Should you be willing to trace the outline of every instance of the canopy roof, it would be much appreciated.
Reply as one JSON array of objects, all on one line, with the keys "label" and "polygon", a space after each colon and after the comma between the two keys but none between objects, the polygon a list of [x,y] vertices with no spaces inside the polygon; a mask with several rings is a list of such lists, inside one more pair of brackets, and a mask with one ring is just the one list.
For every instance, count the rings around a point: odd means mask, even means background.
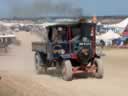
[{"label": "canopy roof", "polygon": [[[41,25],[45,27],[55,26],[60,25],[72,25],[79,24],[81,22],[78,20],[74,20],[70,19],[72,20],[68,20],[62,19],[64,20],[57,20],[53,22],[46,22],[42,24]],[[93,23],[91,22],[84,22],[87,23]]]}]

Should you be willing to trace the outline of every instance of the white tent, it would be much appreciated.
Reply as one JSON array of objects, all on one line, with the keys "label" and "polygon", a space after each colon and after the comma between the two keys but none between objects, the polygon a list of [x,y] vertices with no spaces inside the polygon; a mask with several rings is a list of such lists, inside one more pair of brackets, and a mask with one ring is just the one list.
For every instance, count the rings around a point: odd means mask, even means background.
[{"label": "white tent", "polygon": [[128,18],[126,18],[126,19],[119,23],[114,26],[116,26],[121,28],[125,28],[128,24]]},{"label": "white tent", "polygon": [[110,40],[117,39],[121,37],[119,34],[115,33],[114,32],[110,30],[110,31],[106,33],[99,36],[96,36],[96,39],[105,40]]}]

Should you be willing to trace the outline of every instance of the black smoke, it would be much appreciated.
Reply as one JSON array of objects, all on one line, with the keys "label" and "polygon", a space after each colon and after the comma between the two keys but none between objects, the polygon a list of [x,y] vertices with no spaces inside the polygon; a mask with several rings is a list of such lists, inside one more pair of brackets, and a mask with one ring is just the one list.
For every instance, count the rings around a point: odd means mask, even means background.
[{"label": "black smoke", "polygon": [[34,17],[49,16],[60,16],[73,17],[77,17],[82,16],[83,12],[81,11],[83,11],[81,7],[80,8],[79,0],[21,0],[23,1],[19,0],[12,0],[14,1],[9,3],[11,3],[11,16],[22,17]]}]

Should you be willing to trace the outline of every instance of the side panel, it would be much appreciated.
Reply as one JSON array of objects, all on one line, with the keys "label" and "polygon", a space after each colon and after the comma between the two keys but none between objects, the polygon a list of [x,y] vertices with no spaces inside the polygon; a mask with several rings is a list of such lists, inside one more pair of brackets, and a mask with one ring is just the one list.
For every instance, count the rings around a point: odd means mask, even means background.
[{"label": "side panel", "polygon": [[37,51],[46,53],[47,51],[47,44],[46,43],[38,42],[32,42],[32,51]]},{"label": "side panel", "polygon": [[40,32],[32,32],[31,35],[32,41],[31,39],[32,43],[32,51],[34,51],[45,52],[46,54],[47,50],[47,46],[48,38],[47,34],[48,34],[47,30],[45,28]]}]

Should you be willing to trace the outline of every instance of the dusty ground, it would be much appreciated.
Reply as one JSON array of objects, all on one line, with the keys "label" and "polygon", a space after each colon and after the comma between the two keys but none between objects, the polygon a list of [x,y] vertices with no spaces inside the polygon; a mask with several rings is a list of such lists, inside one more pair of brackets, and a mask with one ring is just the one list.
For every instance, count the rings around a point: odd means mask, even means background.
[{"label": "dusty ground", "polygon": [[33,56],[33,52],[31,52],[31,40],[30,33],[18,33],[17,36],[21,41],[21,45],[19,46],[11,46],[8,53],[6,53],[0,52],[0,76],[2,76],[2,78],[0,81],[0,96],[128,96],[128,49],[119,50],[115,49],[117,50],[110,49],[105,51],[106,55],[103,59],[104,67],[105,71],[104,78],[100,80],[92,78],[86,78],[74,79],[73,81],[69,82],[63,81],[62,79],[55,77],[47,75],[36,75],[34,68]]}]

